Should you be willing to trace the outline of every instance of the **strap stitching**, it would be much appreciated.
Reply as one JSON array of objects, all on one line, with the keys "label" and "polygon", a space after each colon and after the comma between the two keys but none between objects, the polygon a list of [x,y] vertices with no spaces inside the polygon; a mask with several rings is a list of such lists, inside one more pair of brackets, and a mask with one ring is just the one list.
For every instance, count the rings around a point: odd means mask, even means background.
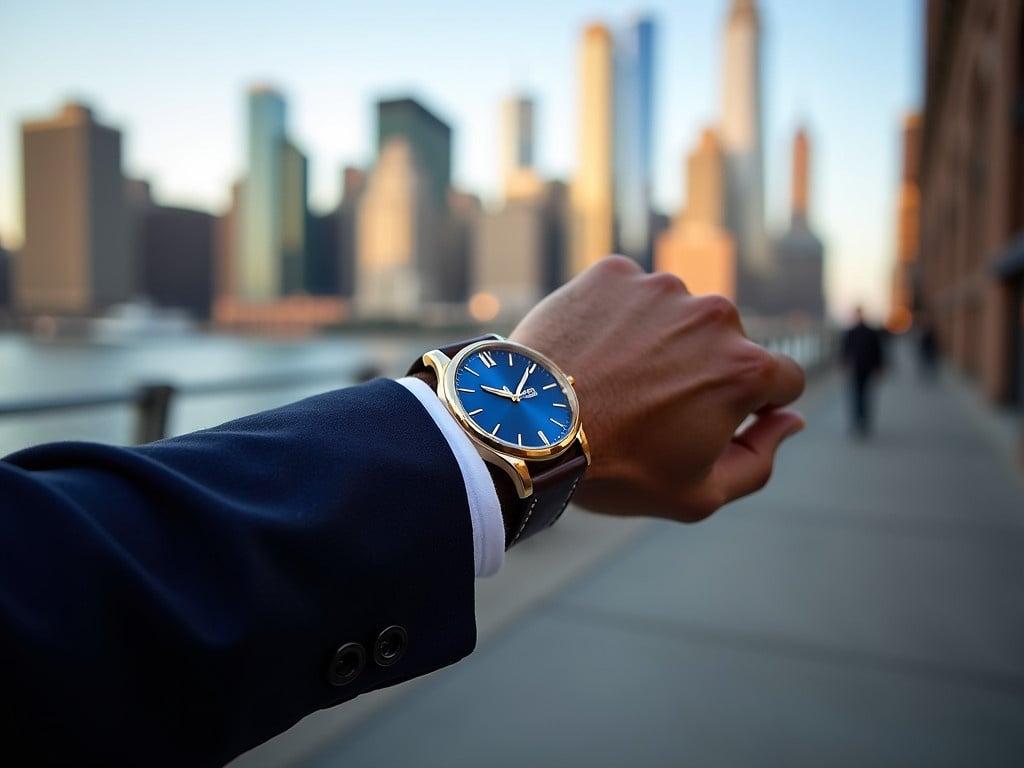
[{"label": "strap stitching", "polygon": [[513,546],[517,543],[533,513],[534,509],[539,501],[539,497],[535,494],[533,499],[519,528],[509,547]]},{"label": "strap stitching", "polygon": [[567,496],[558,513],[547,526],[549,527],[554,525],[564,512],[572,498],[576,488],[582,477],[580,474],[573,482],[570,488]]},{"label": "strap stitching", "polygon": [[[576,488],[582,477],[582,475],[576,478],[571,485],[565,500],[562,504],[558,512],[545,527],[551,527],[561,517],[571,500]],[[521,537],[526,527],[539,500],[539,497],[535,495],[519,528],[509,547],[514,546]]]}]

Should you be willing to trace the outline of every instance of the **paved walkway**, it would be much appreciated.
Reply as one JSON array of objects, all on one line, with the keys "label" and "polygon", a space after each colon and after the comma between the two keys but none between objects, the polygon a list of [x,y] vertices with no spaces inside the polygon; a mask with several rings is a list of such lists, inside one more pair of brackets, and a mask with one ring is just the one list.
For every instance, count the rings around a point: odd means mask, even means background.
[{"label": "paved walkway", "polygon": [[[354,727],[322,732],[315,752],[297,763],[317,768],[371,766],[589,766],[1024,766],[1024,486],[952,386],[922,387],[906,369],[894,375],[880,393],[882,424],[875,439],[862,444],[846,438],[842,390],[835,378],[819,384],[807,397],[808,430],[785,449],[770,489],[695,527],[650,523],[608,536],[599,556],[487,630],[474,656],[369,710]],[[482,590],[480,600],[509,600],[532,574],[512,568]],[[587,515],[570,523],[587,529]]]}]

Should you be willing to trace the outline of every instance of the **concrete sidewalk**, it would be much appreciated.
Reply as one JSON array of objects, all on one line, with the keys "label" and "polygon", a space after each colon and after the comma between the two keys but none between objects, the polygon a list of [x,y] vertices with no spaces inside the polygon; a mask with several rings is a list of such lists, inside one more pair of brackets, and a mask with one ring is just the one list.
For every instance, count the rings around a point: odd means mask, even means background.
[{"label": "concrete sidewalk", "polygon": [[[1024,486],[950,386],[922,387],[906,369],[891,376],[880,391],[881,426],[875,439],[862,443],[846,438],[843,388],[834,378],[818,386],[806,405],[810,427],[785,448],[770,489],[694,527],[649,523],[609,542],[595,559],[486,632],[475,655],[395,698],[323,744],[305,766],[359,766],[725,766],[1024,765]],[[511,569],[480,595],[514,593],[529,575]]]}]

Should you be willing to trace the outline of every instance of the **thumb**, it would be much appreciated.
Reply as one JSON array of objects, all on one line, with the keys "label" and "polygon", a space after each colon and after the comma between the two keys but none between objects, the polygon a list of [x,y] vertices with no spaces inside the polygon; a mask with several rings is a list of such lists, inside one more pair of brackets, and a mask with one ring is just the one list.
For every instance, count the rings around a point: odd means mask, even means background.
[{"label": "thumb", "polygon": [[790,410],[771,410],[758,415],[753,423],[734,436],[715,465],[714,473],[721,483],[727,502],[750,494],[764,487],[770,478],[777,449],[784,440],[802,430],[805,425],[804,419],[798,412]]}]

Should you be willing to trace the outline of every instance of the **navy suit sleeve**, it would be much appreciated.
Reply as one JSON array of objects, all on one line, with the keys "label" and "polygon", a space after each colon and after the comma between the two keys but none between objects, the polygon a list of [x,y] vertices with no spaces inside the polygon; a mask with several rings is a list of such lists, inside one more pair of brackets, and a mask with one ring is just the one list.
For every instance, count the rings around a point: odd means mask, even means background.
[{"label": "navy suit sleeve", "polygon": [[[308,713],[443,667],[470,653],[475,643],[473,541],[462,474],[442,434],[412,394],[395,382],[383,380],[319,396],[189,435],[135,448],[63,442],[29,449],[0,460],[0,667],[3,671],[2,752],[35,755],[40,764],[218,765],[287,728]],[[328,672],[336,648],[350,642],[364,646],[368,659],[360,675],[342,688],[330,684]],[[407,630],[408,648],[394,666],[382,667],[373,660],[374,639],[390,624]]]}]

